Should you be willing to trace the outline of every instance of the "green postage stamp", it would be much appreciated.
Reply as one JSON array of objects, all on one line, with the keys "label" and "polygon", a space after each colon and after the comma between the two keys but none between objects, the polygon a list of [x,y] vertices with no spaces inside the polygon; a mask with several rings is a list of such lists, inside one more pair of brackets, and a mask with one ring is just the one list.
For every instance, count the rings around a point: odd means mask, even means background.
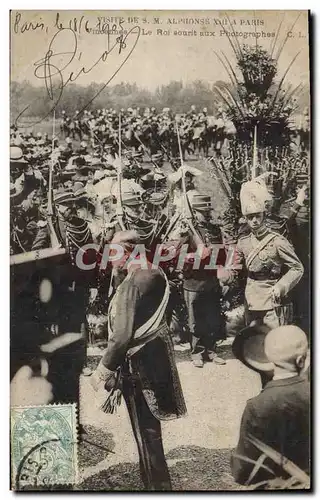
[{"label": "green postage stamp", "polygon": [[11,412],[11,452],[12,462],[11,466],[12,476],[12,486],[14,490],[47,489],[52,485],[76,484],[78,471],[77,460],[77,429],[76,404],[62,404],[31,407],[12,407]]}]

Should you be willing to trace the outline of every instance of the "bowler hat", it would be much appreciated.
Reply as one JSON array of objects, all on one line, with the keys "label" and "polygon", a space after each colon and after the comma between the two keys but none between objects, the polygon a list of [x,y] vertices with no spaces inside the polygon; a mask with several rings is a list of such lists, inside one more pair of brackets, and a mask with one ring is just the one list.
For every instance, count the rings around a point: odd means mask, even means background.
[{"label": "bowler hat", "polygon": [[240,331],[240,332],[235,338],[232,347],[233,354],[246,366],[258,372],[271,372],[274,368],[273,363],[269,361],[265,353],[264,344],[265,338],[271,329],[265,325],[259,325],[248,326]]}]

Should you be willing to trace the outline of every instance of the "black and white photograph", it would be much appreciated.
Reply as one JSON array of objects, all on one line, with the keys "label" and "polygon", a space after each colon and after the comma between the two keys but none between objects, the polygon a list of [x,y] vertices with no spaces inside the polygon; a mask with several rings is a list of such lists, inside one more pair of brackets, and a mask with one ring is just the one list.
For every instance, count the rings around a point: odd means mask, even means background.
[{"label": "black and white photograph", "polygon": [[312,352],[311,305],[311,217],[310,12],[306,10],[100,10],[11,10],[10,15],[10,458],[10,488],[15,491],[160,492],[239,492],[255,490],[311,490],[312,484],[310,385]]}]

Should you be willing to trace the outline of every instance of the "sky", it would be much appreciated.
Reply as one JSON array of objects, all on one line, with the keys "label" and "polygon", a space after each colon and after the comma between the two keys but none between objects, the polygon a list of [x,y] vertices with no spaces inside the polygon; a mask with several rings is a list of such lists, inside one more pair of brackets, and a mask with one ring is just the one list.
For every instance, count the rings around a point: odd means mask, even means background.
[{"label": "sky", "polygon": [[[153,90],[159,85],[168,83],[172,80],[180,80],[184,83],[200,79],[212,84],[218,80],[228,80],[227,75],[215,52],[226,55],[233,66],[235,65],[234,53],[223,30],[232,31],[227,15],[238,35],[237,39],[240,44],[245,43],[255,46],[255,39],[250,35],[244,40],[243,33],[261,33],[258,43],[269,50],[275,38],[262,35],[276,32],[281,20],[283,21],[276,45],[275,53],[290,30],[290,35],[279,61],[277,78],[281,77],[294,56],[300,51],[299,55],[288,74],[287,81],[295,85],[309,82],[308,17],[307,11],[157,11],[59,11],[13,11],[11,15],[11,80],[18,81],[28,80],[35,85],[44,85],[44,79],[35,77],[35,68],[39,77],[44,75],[44,66],[36,63],[44,58],[54,37],[52,47],[54,54],[65,52],[69,53],[51,58],[50,62],[60,69],[65,66],[61,77],[65,83],[73,71],[73,78],[83,67],[87,70],[97,62],[94,68],[85,74],[82,72],[76,80],[78,84],[87,85],[91,82],[105,83],[110,79],[110,86],[122,82],[136,83],[141,87]],[[98,18],[104,18],[105,25],[120,27],[118,18],[123,18],[122,27],[127,30],[134,29],[126,40],[126,47],[118,54],[117,35],[98,34],[97,32],[86,32],[84,28],[93,29],[97,28]],[[73,60],[69,65],[70,53],[75,54]],[[193,24],[194,20],[201,20],[201,24]],[[69,21],[76,34],[66,27],[70,26]],[[114,49],[105,57],[115,43]],[[298,17],[295,27],[290,29]],[[182,31],[190,33],[183,36]],[[64,29],[59,32],[57,26]],[[101,60],[103,53],[106,60]],[[153,20],[158,17],[159,23]]]}]

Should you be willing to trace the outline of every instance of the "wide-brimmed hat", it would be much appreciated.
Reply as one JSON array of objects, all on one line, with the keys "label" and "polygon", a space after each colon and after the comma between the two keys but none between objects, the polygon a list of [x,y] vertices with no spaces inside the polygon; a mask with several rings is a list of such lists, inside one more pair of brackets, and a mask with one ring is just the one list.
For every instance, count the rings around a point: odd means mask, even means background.
[{"label": "wide-brimmed hat", "polygon": [[88,198],[86,190],[81,182],[78,181],[73,184],[73,186],[58,192],[54,193],[54,200],[55,204],[60,205],[68,205],[84,199]]},{"label": "wide-brimmed hat", "polygon": [[273,371],[274,367],[273,363],[269,361],[265,353],[264,344],[265,338],[271,329],[265,325],[254,325],[252,326],[248,326],[240,331],[240,332],[235,338],[232,347],[233,354],[246,366],[255,371],[260,372],[268,372]]},{"label": "wide-brimmed hat", "polygon": [[54,194],[54,203],[57,205],[68,205],[74,203],[74,194],[72,189],[70,187],[69,189],[55,193]]},{"label": "wide-brimmed hat", "polygon": [[23,153],[22,149],[18,146],[13,145],[11,146],[10,147],[10,164],[18,166],[19,165],[27,165],[28,163],[23,154]]}]

